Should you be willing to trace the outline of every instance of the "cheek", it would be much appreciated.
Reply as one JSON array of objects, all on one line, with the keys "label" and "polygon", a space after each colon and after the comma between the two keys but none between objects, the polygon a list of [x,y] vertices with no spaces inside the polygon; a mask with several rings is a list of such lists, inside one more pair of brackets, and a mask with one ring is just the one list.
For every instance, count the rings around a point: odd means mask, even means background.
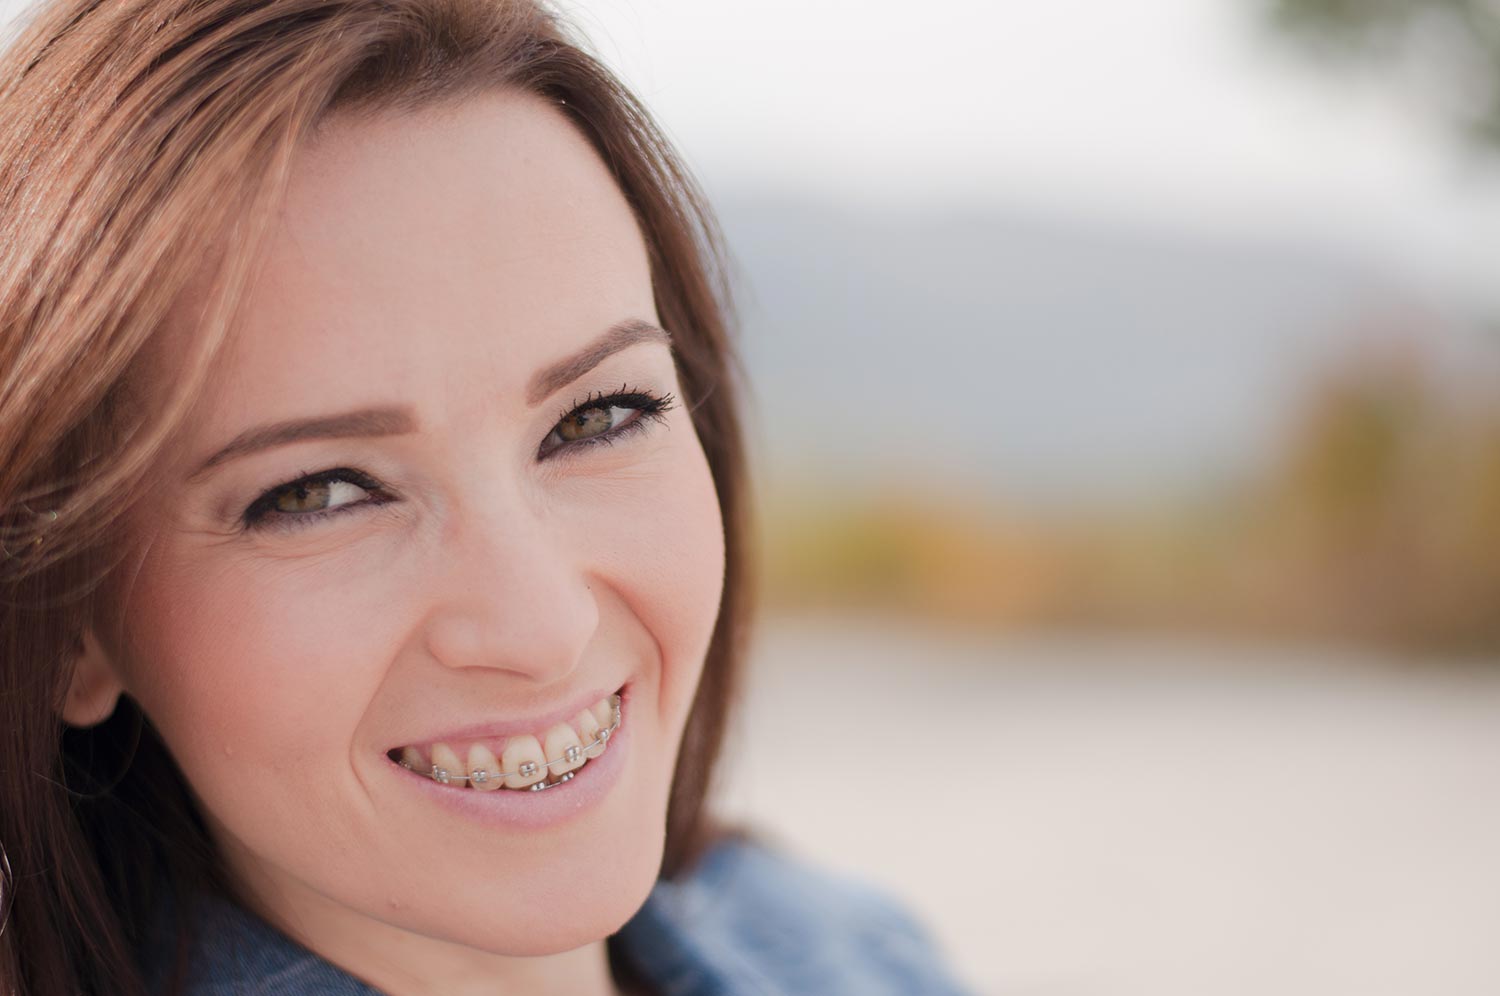
[{"label": "cheek", "polygon": [[724,580],[725,554],[723,523],[714,484],[701,448],[694,438],[691,446],[675,447],[637,477],[606,483],[607,492],[591,500],[590,555],[603,581],[625,602],[624,608],[655,645],[647,651],[661,664],[659,711],[669,726],[681,726],[691,702],[718,614]]},{"label": "cheek", "polygon": [[129,682],[133,694],[159,728],[195,785],[218,779],[225,760],[232,757],[234,774],[243,779],[253,767],[281,773],[311,751],[337,750],[364,698],[357,667],[359,628],[339,624],[344,607],[319,596],[306,571],[284,565],[242,562],[206,570],[146,569],[131,601],[128,622],[132,636]]}]

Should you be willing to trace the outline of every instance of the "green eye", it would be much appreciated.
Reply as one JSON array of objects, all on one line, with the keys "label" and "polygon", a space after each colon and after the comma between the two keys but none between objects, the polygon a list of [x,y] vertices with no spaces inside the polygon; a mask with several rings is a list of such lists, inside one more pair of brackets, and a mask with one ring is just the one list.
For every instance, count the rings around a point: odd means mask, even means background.
[{"label": "green eye", "polygon": [[295,514],[324,511],[337,506],[336,499],[342,497],[357,500],[366,490],[358,485],[344,480],[324,478],[301,481],[288,486],[275,493],[271,507],[281,513]]},{"label": "green eye", "polygon": [[381,504],[392,498],[378,482],[359,471],[349,468],[338,468],[304,476],[266,491],[249,506],[241,516],[247,529],[288,528],[303,525],[372,504]]},{"label": "green eye", "polygon": [[328,482],[309,482],[287,488],[276,495],[272,506],[277,512],[296,513],[318,511],[326,501],[330,490]]},{"label": "green eye", "polygon": [[564,441],[573,441],[600,435],[614,427],[616,413],[625,414],[630,410],[616,407],[607,408],[593,407],[572,413],[557,425],[557,433]]},{"label": "green eye", "polygon": [[645,391],[632,391],[623,387],[619,392],[587,399],[561,414],[557,423],[543,442],[538,453],[539,458],[545,458],[558,450],[611,443],[631,432],[645,430],[651,421],[665,422],[664,413],[673,407],[674,400],[671,394],[660,397]]}]

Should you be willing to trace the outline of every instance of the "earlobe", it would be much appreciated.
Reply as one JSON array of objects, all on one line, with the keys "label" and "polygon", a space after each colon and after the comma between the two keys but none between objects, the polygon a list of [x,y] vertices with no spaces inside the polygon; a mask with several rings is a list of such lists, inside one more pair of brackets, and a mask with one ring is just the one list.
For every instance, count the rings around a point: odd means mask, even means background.
[{"label": "earlobe", "polygon": [[116,674],[114,663],[90,629],[84,633],[74,666],[72,677],[61,711],[62,719],[71,726],[83,728],[94,726],[108,718],[113,712],[124,688]]}]

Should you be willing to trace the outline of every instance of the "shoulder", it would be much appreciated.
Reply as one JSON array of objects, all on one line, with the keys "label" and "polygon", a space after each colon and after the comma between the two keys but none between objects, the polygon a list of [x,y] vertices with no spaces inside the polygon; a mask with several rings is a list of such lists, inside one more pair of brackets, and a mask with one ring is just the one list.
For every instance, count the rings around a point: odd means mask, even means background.
[{"label": "shoulder", "polygon": [[960,994],[965,991],[946,970],[944,955],[926,928],[894,897],[860,880],[827,871],[769,845],[735,836],[719,842],[684,879],[658,882],[642,908],[620,932],[618,941],[627,957],[662,990],[670,993],[799,994]]},{"label": "shoulder", "polygon": [[146,943],[139,952],[149,993],[174,991],[190,996],[282,996],[293,993],[316,993],[320,996],[379,996],[378,991],[314,954],[250,912],[225,899],[205,893],[193,897],[190,908],[184,909],[192,923],[187,949],[179,951],[180,926],[175,903],[167,900],[160,904]]}]

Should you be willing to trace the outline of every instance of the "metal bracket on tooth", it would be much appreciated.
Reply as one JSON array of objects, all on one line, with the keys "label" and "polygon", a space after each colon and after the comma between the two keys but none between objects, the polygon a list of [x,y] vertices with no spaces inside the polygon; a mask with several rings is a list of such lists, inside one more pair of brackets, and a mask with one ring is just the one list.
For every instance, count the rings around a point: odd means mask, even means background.
[{"label": "metal bracket on tooth", "polygon": [[[554,763],[574,763],[595,747],[606,746],[611,736],[619,727],[621,720],[621,701],[618,694],[613,697],[612,720],[610,726],[600,729],[589,744],[569,746],[564,752],[564,756],[543,762],[541,766],[548,767]],[[493,773],[480,769],[467,776],[433,765],[427,774],[430,778],[443,784],[462,784],[471,782],[475,785],[482,785],[493,779],[505,779],[513,775],[503,772]],[[574,772],[570,771],[559,776],[556,782],[542,781],[527,787],[527,791],[541,791],[572,779]],[[537,762],[527,761],[520,765],[514,777],[527,778],[535,774],[538,766]],[[401,761],[402,766],[414,771],[407,762]]]},{"label": "metal bracket on tooth", "polygon": [[560,776],[556,782],[549,782],[545,781],[534,783],[526,789],[533,792],[541,791],[561,784],[573,778],[575,772],[569,771]]}]

